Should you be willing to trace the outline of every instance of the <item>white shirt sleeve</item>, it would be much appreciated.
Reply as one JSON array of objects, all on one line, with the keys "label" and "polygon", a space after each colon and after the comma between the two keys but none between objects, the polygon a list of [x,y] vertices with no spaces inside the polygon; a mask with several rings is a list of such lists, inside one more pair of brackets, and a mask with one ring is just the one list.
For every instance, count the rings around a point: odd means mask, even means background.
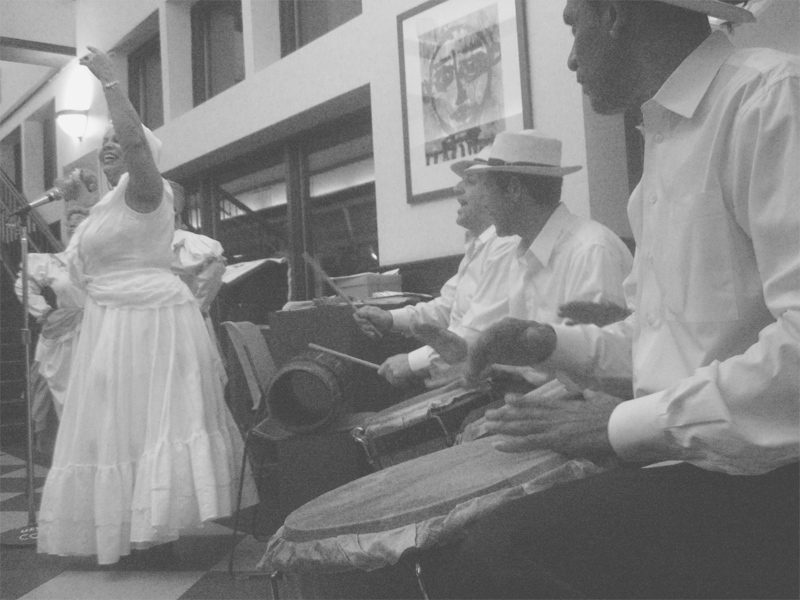
[{"label": "white shirt sleeve", "polygon": [[[730,137],[723,180],[735,223],[750,238],[752,246],[740,251],[743,260],[756,261],[764,305],[738,306],[740,322],[765,322],[764,306],[774,320],[752,336],[758,340],[745,350],[722,360],[714,360],[662,390],[619,405],[610,418],[609,437],[618,455],[634,461],[684,460],[706,469],[738,474],[759,474],[798,460],[800,453],[800,260],[800,212],[798,205],[800,174],[800,77],[786,76],[759,91],[740,109]],[[696,264],[696,269],[713,269],[719,266]]]},{"label": "white shirt sleeve", "polygon": [[409,335],[413,324],[429,323],[439,324],[446,327],[450,320],[450,313],[454,300],[459,277],[457,273],[447,281],[441,289],[440,296],[431,301],[388,311],[392,316],[394,329]]}]

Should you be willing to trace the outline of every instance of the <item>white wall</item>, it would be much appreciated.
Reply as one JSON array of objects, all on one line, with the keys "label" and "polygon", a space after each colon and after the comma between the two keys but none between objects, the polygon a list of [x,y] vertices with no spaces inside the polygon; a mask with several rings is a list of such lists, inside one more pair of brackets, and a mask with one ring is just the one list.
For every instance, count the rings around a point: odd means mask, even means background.
[{"label": "white wall", "polygon": [[[397,38],[396,16],[421,2],[391,2],[394,15],[386,15],[385,2],[379,0],[382,14],[374,20],[377,41],[383,40],[384,51],[373,57],[376,71],[373,81],[373,134],[375,142],[376,185],[378,196],[378,221],[381,262],[390,264],[455,254],[463,251],[463,230],[454,224],[457,204],[454,198],[415,205],[406,204]],[[561,139],[563,143],[563,165],[586,165],[586,151],[581,90],[565,63],[572,43],[570,31],[562,22],[563,3],[554,1],[526,0],[526,12],[533,120],[534,127]],[[589,215],[587,170],[565,177],[563,198],[572,211],[585,216]]]},{"label": "white wall", "polygon": [[74,0],[0,0],[0,35],[7,37],[63,46],[72,47],[75,43],[75,23]]},{"label": "white wall", "polygon": [[[255,20],[245,23],[247,38],[260,46],[246,50],[246,80],[192,109],[189,41],[187,32],[189,3],[158,0],[115,1],[103,0],[74,0],[76,45],[80,56],[89,44],[106,50],[117,46],[154,11],[159,10],[162,44],[167,123],[156,132],[164,141],[163,171],[173,170],[225,147],[232,147],[249,136],[365,85],[371,89],[378,226],[381,262],[386,265],[456,254],[462,252],[463,230],[455,224],[456,200],[451,198],[414,205],[406,203],[397,31],[397,15],[422,4],[423,0],[363,0],[363,14],[281,60],[276,60],[280,40],[260,38],[256,19],[269,15],[256,0],[247,0],[245,13]],[[563,140],[563,164],[588,167],[565,178],[564,200],[573,212],[600,220],[622,235],[629,235],[624,211],[627,181],[622,122],[618,117],[597,117],[585,106],[580,88],[565,64],[573,38],[562,20],[563,0],[525,0],[534,126]],[[797,52],[799,0],[773,0],[759,17],[760,24],[737,29],[733,39],[740,45],[765,42]],[[57,142],[59,169],[99,147],[107,122],[107,111],[99,83],[92,82],[90,124],[82,141],[74,140],[59,132]],[[83,68],[75,60],[0,126],[0,137],[4,137],[55,97],[58,110]],[[275,23],[264,26],[264,35],[276,35]],[[41,168],[28,163],[24,168]]]},{"label": "white wall", "polygon": [[757,16],[757,22],[735,28],[731,38],[736,45],[742,47],[770,47],[786,52],[800,55],[800,0],[759,0],[752,6]]}]

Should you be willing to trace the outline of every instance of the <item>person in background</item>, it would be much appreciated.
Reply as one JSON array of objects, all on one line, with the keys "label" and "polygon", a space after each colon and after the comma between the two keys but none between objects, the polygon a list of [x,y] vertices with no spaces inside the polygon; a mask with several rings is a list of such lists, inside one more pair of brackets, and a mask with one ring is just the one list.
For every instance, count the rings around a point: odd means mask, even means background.
[{"label": "person in background", "polygon": [[[475,175],[464,173],[468,167],[475,164],[475,160],[461,160],[450,167],[461,179],[454,189],[459,205],[456,223],[467,230],[464,256],[459,265],[458,272],[445,283],[438,298],[427,302],[388,311],[372,306],[361,307],[354,314],[355,319],[365,334],[374,337],[393,330],[412,336],[415,326],[434,323],[450,331],[461,332],[462,318],[475,300],[475,291],[488,268],[498,272],[497,278],[507,271],[507,265],[518,240],[498,237],[486,204],[487,200],[479,180]],[[403,386],[427,377],[431,388],[446,383],[446,367],[431,346],[425,346],[407,354],[401,354],[390,357],[381,365],[379,372],[394,386]],[[499,291],[488,288],[483,293],[489,296],[484,302],[489,305],[495,300],[494,295]]]},{"label": "person in background", "polygon": [[[41,327],[31,367],[32,387],[32,415],[38,450],[45,451],[44,440],[51,405],[59,420],[62,414],[74,344],[80,331],[86,292],[71,281],[65,252],[57,253],[32,253],[28,255],[28,311]],[[75,207],[66,215],[68,241],[77,227],[88,216],[88,208]],[[22,303],[23,297],[21,272],[15,283],[15,292]],[[68,185],[61,184],[62,189],[69,189]],[[43,379],[44,385],[39,382],[39,378]],[[48,438],[55,437],[47,433]]]},{"label": "person in background", "polygon": [[183,213],[185,205],[185,189],[174,181],[168,181],[174,193],[175,228],[173,239],[173,256],[172,271],[184,281],[200,304],[200,309],[210,335],[220,354],[220,358],[224,360],[213,323],[209,312],[212,304],[220,290],[227,263],[222,245],[218,241],[206,236],[188,231],[183,221]]},{"label": "person in background", "polygon": [[[232,514],[244,447],[240,434],[223,398],[224,367],[203,323],[198,303],[186,285],[172,273],[174,221],[173,191],[157,170],[161,142],[144,127],[114,73],[110,57],[91,46],[80,62],[100,81],[113,125],[104,137],[99,159],[112,190],[96,205],[74,235],[66,252],[73,280],[85,288],[87,296],[81,332],[76,345],[52,465],[45,482],[38,519],[38,552],[62,555],[96,555],[99,564],[114,564],[135,549],[160,548],[150,555],[161,560],[177,560],[168,543],[202,522]],[[256,501],[253,479],[246,473],[243,507]]]},{"label": "person in background", "polygon": [[458,598],[797,598],[799,593],[800,323],[800,58],[767,49],[737,49],[723,31],[711,32],[708,16],[736,24],[754,20],[746,9],[716,0],[568,0],[563,15],[575,38],[568,62],[596,111],[606,115],[641,109],[645,148],[643,177],[629,200],[628,212],[637,246],[633,270],[626,289],[632,313],[626,320],[605,327],[548,325],[533,321],[506,320],[483,332],[469,357],[471,377],[479,377],[490,363],[541,364],[583,376],[632,375],[635,396],[629,400],[589,390],[544,399],[536,393],[507,397],[505,406],[486,415],[499,450],[520,451],[544,448],[577,457],[616,455],[631,466],[555,487],[505,505],[472,527],[463,543],[440,555],[446,562],[437,572],[447,594]]}]

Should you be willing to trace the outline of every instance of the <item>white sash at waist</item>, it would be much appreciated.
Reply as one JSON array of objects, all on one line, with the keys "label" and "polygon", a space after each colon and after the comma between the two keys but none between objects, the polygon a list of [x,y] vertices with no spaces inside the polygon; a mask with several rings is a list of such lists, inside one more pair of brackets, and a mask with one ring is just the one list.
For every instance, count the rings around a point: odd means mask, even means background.
[{"label": "white sash at waist", "polygon": [[168,270],[153,268],[129,270],[89,277],[87,283],[87,293],[95,303],[104,306],[138,308],[158,308],[196,301],[188,288],[176,275]]}]

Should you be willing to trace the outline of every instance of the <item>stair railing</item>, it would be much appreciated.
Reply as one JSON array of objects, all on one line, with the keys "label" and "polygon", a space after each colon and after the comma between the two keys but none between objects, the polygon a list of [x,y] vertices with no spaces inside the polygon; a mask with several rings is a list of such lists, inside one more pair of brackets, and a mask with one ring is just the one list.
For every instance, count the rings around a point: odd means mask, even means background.
[{"label": "stair railing", "polygon": [[[16,188],[13,182],[4,171],[0,170],[0,261],[12,280],[16,279],[19,264],[14,264],[13,253],[8,252],[8,246],[19,239],[19,229],[13,225],[16,218],[11,216],[17,209],[24,208],[28,203],[25,198]],[[30,213],[30,220],[29,241],[31,252],[42,253],[56,253],[64,250],[64,245],[52,232],[48,224],[37,211],[33,209]]]}]

